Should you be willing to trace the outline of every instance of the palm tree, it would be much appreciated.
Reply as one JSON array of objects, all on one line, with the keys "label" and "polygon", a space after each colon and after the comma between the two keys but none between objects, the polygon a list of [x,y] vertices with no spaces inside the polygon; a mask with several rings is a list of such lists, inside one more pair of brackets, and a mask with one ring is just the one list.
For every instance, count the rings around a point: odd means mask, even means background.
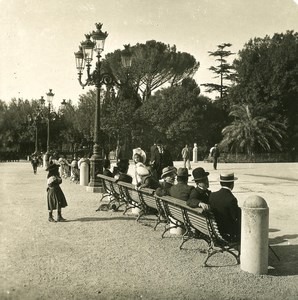
[{"label": "palm tree", "polygon": [[260,115],[261,110],[257,108],[253,109],[247,105],[242,104],[240,105],[234,105],[230,111],[229,115],[235,118],[233,122],[222,130],[223,138],[221,142],[221,146],[227,148],[233,152],[243,152],[247,154],[252,155],[261,149],[267,151],[273,149],[282,150],[282,139],[285,134],[286,125],[285,124],[275,120],[270,120],[266,117]]}]

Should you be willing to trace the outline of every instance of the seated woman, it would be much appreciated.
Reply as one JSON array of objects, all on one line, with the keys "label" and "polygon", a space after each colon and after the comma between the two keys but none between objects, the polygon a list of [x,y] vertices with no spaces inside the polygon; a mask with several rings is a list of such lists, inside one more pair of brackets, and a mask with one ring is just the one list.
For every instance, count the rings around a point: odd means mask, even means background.
[{"label": "seated woman", "polygon": [[136,188],[138,190],[142,188],[148,188],[156,190],[159,186],[160,187],[159,181],[155,179],[150,170],[146,166],[142,165],[138,165],[136,169],[136,172],[140,179],[140,182],[137,183]]}]

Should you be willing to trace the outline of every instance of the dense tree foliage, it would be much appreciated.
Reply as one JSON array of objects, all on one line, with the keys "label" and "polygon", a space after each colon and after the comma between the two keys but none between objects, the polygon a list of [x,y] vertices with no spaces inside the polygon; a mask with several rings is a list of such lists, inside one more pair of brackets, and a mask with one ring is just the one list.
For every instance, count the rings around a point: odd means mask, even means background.
[{"label": "dense tree foliage", "polygon": [[199,152],[204,153],[207,151],[207,147],[213,142],[217,135],[216,130],[216,125],[218,121],[216,119],[217,114],[216,109],[206,97],[200,95],[200,89],[193,79],[184,79],[181,85],[165,88],[158,91],[152,96],[148,102],[144,103],[138,112],[140,118],[149,130],[142,132],[152,144],[157,135],[152,136],[152,132],[156,132],[159,138],[162,138],[173,150],[177,157],[186,142],[190,144],[197,143],[199,148]]},{"label": "dense tree foliage", "polygon": [[261,110],[257,107],[242,104],[233,106],[230,115],[234,118],[233,122],[222,130],[223,135],[223,139],[221,143],[222,147],[232,151],[245,153],[252,155],[261,151],[269,151],[273,149],[282,150],[282,141],[285,134],[285,124],[277,121],[271,121],[266,117],[261,114]]},{"label": "dense tree foliage", "polygon": [[153,91],[166,84],[174,85],[180,83],[185,78],[192,77],[199,67],[199,64],[193,56],[184,52],[177,51],[176,46],[170,46],[163,43],[152,40],[143,44],[139,43],[132,47],[131,48],[133,55],[132,67],[129,69],[129,73],[121,67],[121,51],[119,50],[106,56],[106,60],[104,64],[107,71],[112,71],[121,83],[126,82],[129,74],[130,81],[134,88],[135,92],[140,94],[143,102],[149,99]]},{"label": "dense tree foliage", "polygon": [[215,74],[215,78],[219,78],[221,83],[206,83],[201,85],[207,87],[206,92],[210,93],[214,92],[218,92],[220,96],[219,98],[221,99],[227,95],[227,92],[230,82],[233,78],[233,67],[227,60],[231,55],[235,54],[230,51],[225,49],[230,47],[233,45],[229,43],[224,43],[217,46],[219,48],[215,51],[208,51],[209,55],[215,57],[219,65],[215,66],[211,66],[209,69]]},{"label": "dense tree foliage", "polygon": [[231,105],[243,103],[253,106],[258,105],[264,114],[263,116],[269,118],[269,122],[277,119],[287,125],[287,148],[284,150],[294,148],[298,149],[298,83],[298,34],[290,30],[284,34],[275,34],[271,39],[268,35],[264,38],[255,38],[250,40],[239,53],[239,57],[235,62],[236,78],[234,86],[230,89],[229,98]]},{"label": "dense tree foliage", "polygon": [[[197,142],[200,158],[203,158],[214,143],[220,143],[222,150],[252,154],[271,151],[297,151],[298,147],[298,34],[288,30],[285,34],[276,34],[272,37],[256,38],[249,41],[240,52],[232,67],[227,63],[226,58],[233,54],[227,48],[232,45],[227,43],[219,45],[217,51],[209,52],[220,64],[209,69],[222,79],[219,85],[209,85],[210,91],[218,91],[223,98],[215,101],[201,95],[199,85],[191,78],[200,65],[191,54],[178,52],[175,46],[171,47],[160,42],[152,41],[130,47],[133,54],[133,63],[127,70],[121,66],[121,49],[109,54],[102,62],[102,72],[113,73],[117,86],[103,86],[100,92],[101,129],[99,142],[101,149],[106,154],[120,144],[130,151],[136,147],[142,147],[146,152],[157,138],[161,138],[171,149],[174,159],[180,159],[179,155],[185,143],[192,145]],[[63,107],[59,108],[55,120],[51,120],[50,133],[51,149],[76,152],[83,148],[92,153],[96,91],[91,90],[80,96],[78,104],[74,106],[70,100]],[[0,100],[0,133],[1,149],[13,149],[29,154],[34,150],[36,128],[38,124],[38,146],[40,150],[46,151],[47,125],[45,120],[32,123],[38,109],[39,100],[12,99],[8,105]],[[231,87],[225,82],[233,78]],[[47,115],[47,108],[44,108],[43,115]]]}]

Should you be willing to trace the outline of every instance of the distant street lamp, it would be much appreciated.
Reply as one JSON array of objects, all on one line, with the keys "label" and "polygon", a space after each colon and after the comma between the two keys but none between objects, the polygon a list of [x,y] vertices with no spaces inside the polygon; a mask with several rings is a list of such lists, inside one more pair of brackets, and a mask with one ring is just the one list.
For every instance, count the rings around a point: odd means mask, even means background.
[{"label": "distant street lamp", "polygon": [[[46,93],[48,105],[47,110],[47,112],[44,116],[43,114],[43,118],[47,120],[47,150],[44,157],[44,164],[45,168],[47,168],[49,164],[50,148],[50,124],[51,120],[54,120],[57,116],[57,114],[52,110],[52,106],[54,95],[54,93],[52,93],[52,88],[51,90],[50,88],[48,93]],[[42,95],[40,101],[41,103],[43,108],[45,108],[45,100]]]},{"label": "distant street lamp", "polygon": [[[80,84],[83,88],[87,85],[94,85],[96,88],[96,102],[95,113],[93,154],[90,160],[90,182],[86,190],[96,192],[101,192],[102,185],[100,180],[97,176],[97,174],[102,174],[103,170],[102,160],[99,143],[100,126],[100,91],[102,84],[109,86],[112,86],[118,83],[113,74],[105,73],[101,73],[101,53],[104,49],[104,43],[109,33],[101,31],[102,23],[96,23],[96,30],[89,34],[85,34],[86,40],[82,42],[79,48],[79,51],[74,53],[76,61],[76,67],[79,72],[78,75],[78,79]],[[129,50],[129,45],[128,44],[122,54],[121,61],[124,67],[130,67],[131,65],[132,56]],[[93,51],[97,52],[97,60],[94,71],[90,73],[92,58],[93,60]],[[86,64],[87,78],[84,84],[82,81],[82,74]],[[92,37],[93,41],[90,41]]]}]

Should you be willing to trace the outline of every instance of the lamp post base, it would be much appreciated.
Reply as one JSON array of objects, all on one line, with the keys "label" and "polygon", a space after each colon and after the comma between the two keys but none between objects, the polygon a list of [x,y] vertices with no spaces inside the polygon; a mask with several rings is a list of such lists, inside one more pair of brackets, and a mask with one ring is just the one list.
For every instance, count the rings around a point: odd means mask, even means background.
[{"label": "lamp post base", "polygon": [[103,193],[103,189],[101,180],[97,176],[97,174],[102,174],[103,164],[102,159],[99,155],[95,154],[93,154],[90,160],[90,181],[87,187],[86,188],[87,192],[99,193]]},{"label": "lamp post base", "polygon": [[102,187],[86,186],[86,191],[92,193],[103,193],[103,189]]}]

